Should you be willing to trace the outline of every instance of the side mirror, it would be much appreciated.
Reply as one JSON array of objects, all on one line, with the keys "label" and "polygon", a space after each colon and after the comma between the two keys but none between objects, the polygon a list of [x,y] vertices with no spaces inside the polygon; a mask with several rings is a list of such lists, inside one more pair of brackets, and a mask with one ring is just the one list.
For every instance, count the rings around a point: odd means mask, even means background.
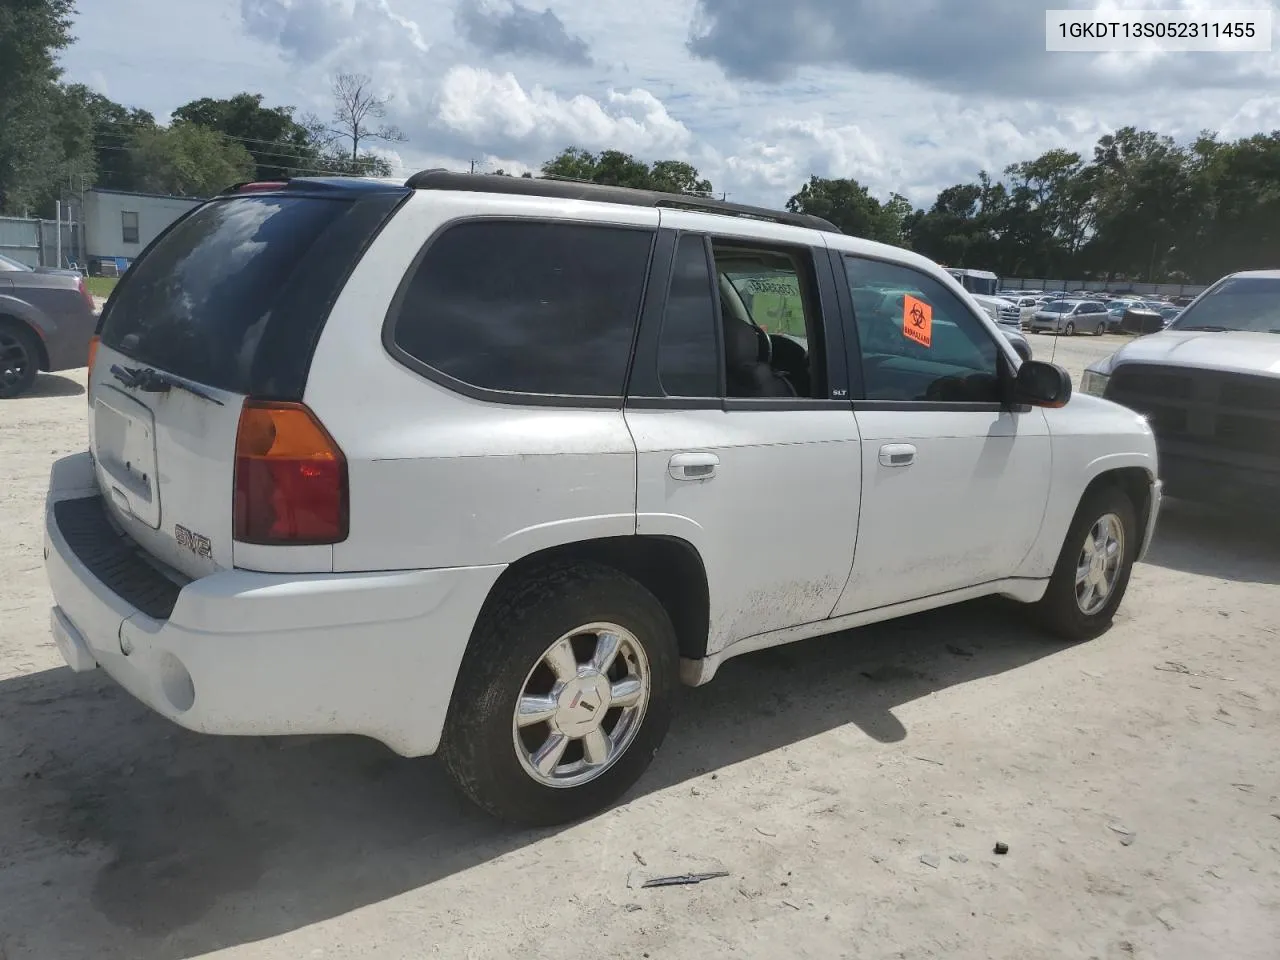
[{"label": "side mirror", "polygon": [[1070,376],[1066,370],[1058,365],[1040,361],[1029,360],[1022,363],[1018,369],[1015,381],[1015,401],[1019,404],[1055,408],[1064,407],[1072,395],[1072,384]]}]

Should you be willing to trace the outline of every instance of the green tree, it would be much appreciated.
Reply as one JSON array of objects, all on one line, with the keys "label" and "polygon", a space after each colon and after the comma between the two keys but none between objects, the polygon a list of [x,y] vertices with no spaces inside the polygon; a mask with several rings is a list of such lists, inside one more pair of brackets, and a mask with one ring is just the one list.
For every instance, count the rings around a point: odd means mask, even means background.
[{"label": "green tree", "polygon": [[72,84],[63,88],[68,102],[67,110],[77,112],[89,126],[91,133],[90,157],[84,165],[92,168],[92,173],[85,178],[85,185],[94,184],[111,189],[130,190],[136,189],[135,174],[130,162],[130,148],[135,137],[144,131],[156,129],[154,117],[148,111],[124,106],[80,84]]},{"label": "green tree", "polygon": [[228,99],[201,98],[182,105],[173,112],[173,121],[197,124],[224,134],[227,138],[242,144],[253,158],[256,165],[255,178],[261,180],[278,180],[297,175],[306,175],[316,169],[321,150],[312,132],[295,118],[293,106],[268,107],[263,105],[263,95],[243,92]]},{"label": "green tree", "polygon": [[66,172],[65,142],[57,128],[61,97],[57,82],[61,72],[56,61],[57,52],[69,45],[73,0],[5,0],[0,5],[0,213],[26,213],[46,195]]},{"label": "green tree", "polygon": [[698,170],[687,162],[667,160],[654,162],[650,170],[649,183],[651,189],[672,193],[701,196],[709,196],[712,191],[712,185],[710,181],[701,177]]},{"label": "green tree", "polygon": [[852,179],[830,179],[812,176],[809,181],[786,202],[786,209],[792,212],[813,215],[828,220],[846,234],[887,243],[901,243],[903,223],[910,208],[909,202],[895,194],[888,204],[883,204],[871,195],[866,187]]},{"label": "green tree", "polygon": [[586,150],[572,146],[567,148],[555,157],[545,162],[540,169],[544,176],[585,181],[593,181],[597,163],[596,155]]},{"label": "green tree", "polygon": [[543,176],[688,195],[709,196],[714,192],[710,181],[703,178],[696,168],[684,161],[662,160],[649,164],[621,151],[607,150],[597,155],[583,149],[571,146],[543,164],[541,170]]},{"label": "green tree", "polygon": [[241,144],[228,140],[215,131],[196,124],[178,122],[169,127],[140,131],[131,144],[131,160],[137,175],[138,189],[149,192],[198,197],[211,196],[233,183],[252,179],[256,168],[253,158]]}]

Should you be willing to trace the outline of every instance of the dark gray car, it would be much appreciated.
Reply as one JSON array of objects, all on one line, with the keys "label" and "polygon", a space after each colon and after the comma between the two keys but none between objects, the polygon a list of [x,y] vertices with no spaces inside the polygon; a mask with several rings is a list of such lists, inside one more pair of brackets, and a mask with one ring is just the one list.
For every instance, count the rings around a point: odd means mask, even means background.
[{"label": "dark gray car", "polygon": [[73,271],[31,267],[0,255],[0,400],[16,397],[30,391],[40,370],[49,372],[82,367],[87,364],[89,346],[96,324],[94,305],[81,276]]}]

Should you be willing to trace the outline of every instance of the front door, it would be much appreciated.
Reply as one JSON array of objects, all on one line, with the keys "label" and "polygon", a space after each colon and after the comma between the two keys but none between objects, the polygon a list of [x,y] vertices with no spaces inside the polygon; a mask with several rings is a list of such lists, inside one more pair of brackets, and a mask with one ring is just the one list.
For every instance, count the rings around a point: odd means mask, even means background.
[{"label": "front door", "polygon": [[[856,535],[861,471],[859,434],[844,384],[843,348],[828,352],[823,326],[824,306],[836,322],[834,279],[817,233],[794,228],[794,243],[767,245],[729,233],[711,238],[690,228],[668,238],[669,279],[660,263],[655,269],[659,310],[646,309],[625,415],[638,449],[637,533],[676,537],[692,542],[704,561],[711,603],[708,654],[749,636],[827,618],[848,578]],[[690,215],[663,211],[663,225],[683,226]]]},{"label": "front door", "polygon": [[1033,545],[1046,507],[1051,467],[1050,439],[1043,413],[1037,408],[1014,409],[1002,401],[1015,361],[995,330],[938,279],[908,266],[852,256],[843,258],[855,317],[850,333],[850,363],[862,380],[851,387],[862,442],[863,498],[856,554],[850,580],[833,613],[837,616],[926,597],[1011,577]]}]

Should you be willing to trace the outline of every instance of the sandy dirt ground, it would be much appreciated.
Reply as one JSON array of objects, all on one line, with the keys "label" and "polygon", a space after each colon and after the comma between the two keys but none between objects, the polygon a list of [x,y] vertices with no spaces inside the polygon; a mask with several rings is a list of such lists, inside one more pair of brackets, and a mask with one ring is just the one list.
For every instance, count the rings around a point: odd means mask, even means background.
[{"label": "sandy dirt ground", "polygon": [[[1042,638],[1006,603],[982,602],[731,661],[709,687],[684,692],[678,721],[650,771],[621,807],[570,829],[528,832],[493,825],[456,799],[435,761],[406,761],[363,739],[222,739],[189,734],[147,711],[100,674],[72,675],[49,640],[41,545],[42,500],[50,461],[85,445],[83,372],[41,378],[37,395],[0,406],[0,958],[175,960],[209,954],[239,958],[724,958],[1119,958],[1276,960],[1280,930],[1280,528],[1172,504],[1112,631],[1094,643],[1069,647]],[[1112,338],[1063,341],[1056,355],[1074,373],[1118,344]],[[640,889],[647,877],[714,869],[730,874],[698,886]],[[1034,336],[1036,356],[1048,357],[1054,341]]]}]

